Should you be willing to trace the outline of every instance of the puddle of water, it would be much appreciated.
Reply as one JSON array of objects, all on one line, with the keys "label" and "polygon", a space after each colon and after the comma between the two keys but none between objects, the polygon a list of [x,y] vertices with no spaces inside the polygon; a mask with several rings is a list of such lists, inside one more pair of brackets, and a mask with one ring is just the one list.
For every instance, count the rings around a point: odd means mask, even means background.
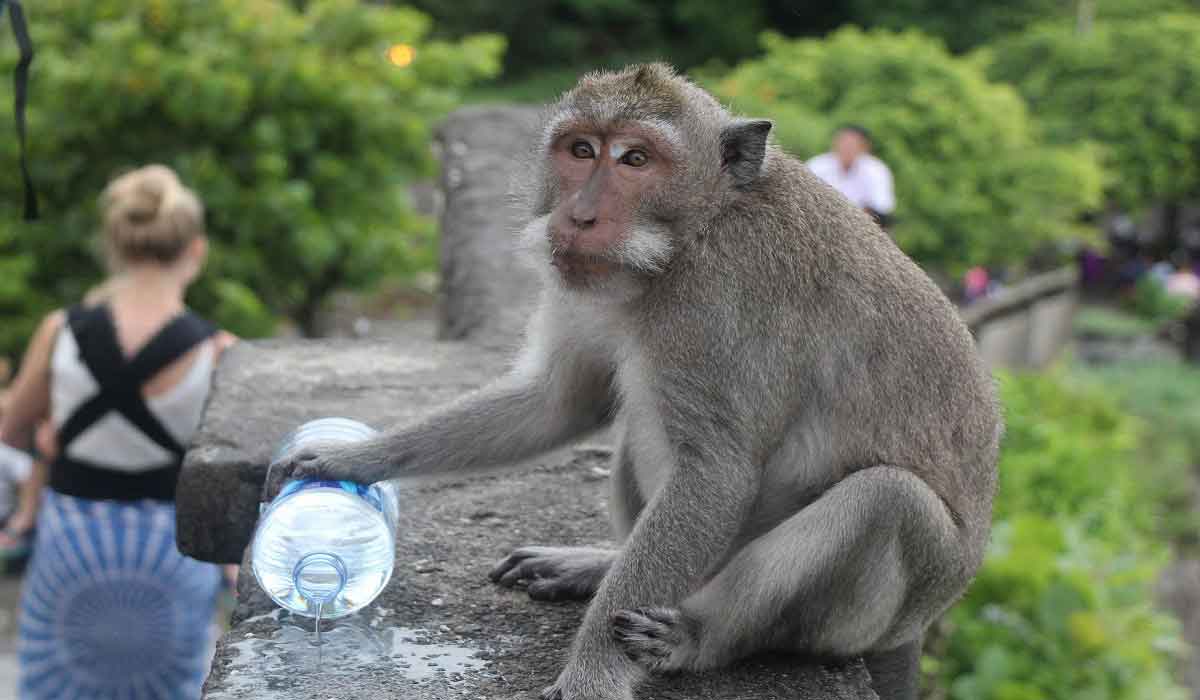
[{"label": "puddle of water", "polygon": [[452,674],[480,670],[486,667],[486,661],[475,657],[480,651],[456,645],[438,644],[422,641],[422,637],[427,635],[426,631],[401,628],[390,628],[391,644],[390,655],[404,667],[404,676],[414,680],[425,680],[441,673]]},{"label": "puddle of water", "polygon": [[344,681],[384,668],[397,677],[421,684],[437,681],[453,687],[465,682],[470,675],[484,672],[489,662],[477,657],[483,650],[445,641],[442,634],[422,629],[380,626],[380,619],[366,620],[361,613],[339,620],[322,632],[322,643],[316,644],[310,621],[274,615],[280,626],[268,638],[248,637],[229,643],[236,651],[225,674],[225,687],[236,697],[261,697],[268,692],[308,687],[323,681]]}]

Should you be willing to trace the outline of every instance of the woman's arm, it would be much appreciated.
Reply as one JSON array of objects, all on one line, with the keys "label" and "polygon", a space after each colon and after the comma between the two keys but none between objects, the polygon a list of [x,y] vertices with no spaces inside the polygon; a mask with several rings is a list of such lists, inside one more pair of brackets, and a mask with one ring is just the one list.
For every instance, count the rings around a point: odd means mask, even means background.
[{"label": "woman's arm", "polygon": [[48,416],[50,409],[50,357],[57,334],[63,324],[64,314],[60,310],[47,316],[41,323],[27,349],[20,369],[7,396],[6,407],[0,419],[0,441],[13,447],[26,449],[30,446],[35,427]]}]

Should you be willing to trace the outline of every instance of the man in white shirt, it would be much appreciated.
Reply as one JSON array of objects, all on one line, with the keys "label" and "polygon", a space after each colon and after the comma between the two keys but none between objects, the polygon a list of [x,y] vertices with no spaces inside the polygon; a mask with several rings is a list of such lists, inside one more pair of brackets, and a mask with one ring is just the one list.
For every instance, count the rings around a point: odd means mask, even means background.
[{"label": "man in white shirt", "polygon": [[871,146],[870,133],[859,125],[844,125],[834,133],[831,152],[814,157],[806,164],[814,173],[837,190],[854,204],[862,208],[872,215],[881,226],[887,226],[895,207],[895,198],[891,171],[882,161],[870,154]]}]

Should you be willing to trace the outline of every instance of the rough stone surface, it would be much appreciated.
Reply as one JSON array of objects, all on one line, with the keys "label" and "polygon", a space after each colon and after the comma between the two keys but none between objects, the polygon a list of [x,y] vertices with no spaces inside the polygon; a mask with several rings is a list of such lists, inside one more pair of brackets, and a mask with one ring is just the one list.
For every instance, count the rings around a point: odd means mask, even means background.
[{"label": "rough stone surface", "polygon": [[538,119],[538,109],[512,106],[467,107],[454,113],[440,127],[436,137],[442,163],[441,282],[439,338],[446,339],[471,339],[488,341],[512,336],[523,328],[528,306],[536,293],[536,276],[528,263],[513,250],[517,233],[526,222],[512,195],[516,169],[522,166],[532,142]]},{"label": "rough stone surface", "polygon": [[[244,577],[236,626],[222,641],[203,695],[209,700],[292,698],[399,698],[414,699],[485,698],[499,700],[532,698],[554,679],[583,612],[583,605],[534,603],[523,592],[498,589],[485,578],[489,568],[511,548],[530,543],[592,544],[607,537],[608,528],[603,501],[606,454],[603,450],[582,450],[511,474],[403,487],[397,570],[385,593],[369,608],[349,618],[326,623],[325,644],[319,651],[311,645],[310,621],[271,611],[270,602]],[[826,667],[794,658],[758,659],[722,672],[672,678],[649,685],[638,697],[674,700],[687,698],[875,700],[861,662]]]},{"label": "rough stone surface", "polygon": [[434,341],[434,323],[414,321],[400,337],[387,341],[267,341],[239,343],[222,358],[202,425],[186,458],[180,478],[177,500],[178,544],[184,553],[204,561],[239,562],[257,519],[261,487],[272,450],[286,433],[307,419],[335,415],[357,419],[380,427],[411,419],[430,406],[444,403],[482,384],[505,366],[503,356],[476,346]]}]

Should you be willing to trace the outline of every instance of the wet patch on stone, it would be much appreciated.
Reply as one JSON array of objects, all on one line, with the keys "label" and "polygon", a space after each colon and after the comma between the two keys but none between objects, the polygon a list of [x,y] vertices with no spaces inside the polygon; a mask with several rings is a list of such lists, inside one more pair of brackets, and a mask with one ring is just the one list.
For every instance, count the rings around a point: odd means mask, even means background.
[{"label": "wet patch on stone", "polygon": [[495,651],[477,647],[454,635],[448,628],[434,630],[381,625],[384,616],[370,610],[331,622],[322,635],[322,644],[316,644],[310,620],[278,610],[246,621],[245,627],[257,627],[260,631],[227,642],[227,666],[224,674],[223,691],[233,698],[297,697],[296,690],[334,689],[346,682],[377,671],[385,671],[394,683],[454,689],[467,692],[488,675],[488,658]]}]

